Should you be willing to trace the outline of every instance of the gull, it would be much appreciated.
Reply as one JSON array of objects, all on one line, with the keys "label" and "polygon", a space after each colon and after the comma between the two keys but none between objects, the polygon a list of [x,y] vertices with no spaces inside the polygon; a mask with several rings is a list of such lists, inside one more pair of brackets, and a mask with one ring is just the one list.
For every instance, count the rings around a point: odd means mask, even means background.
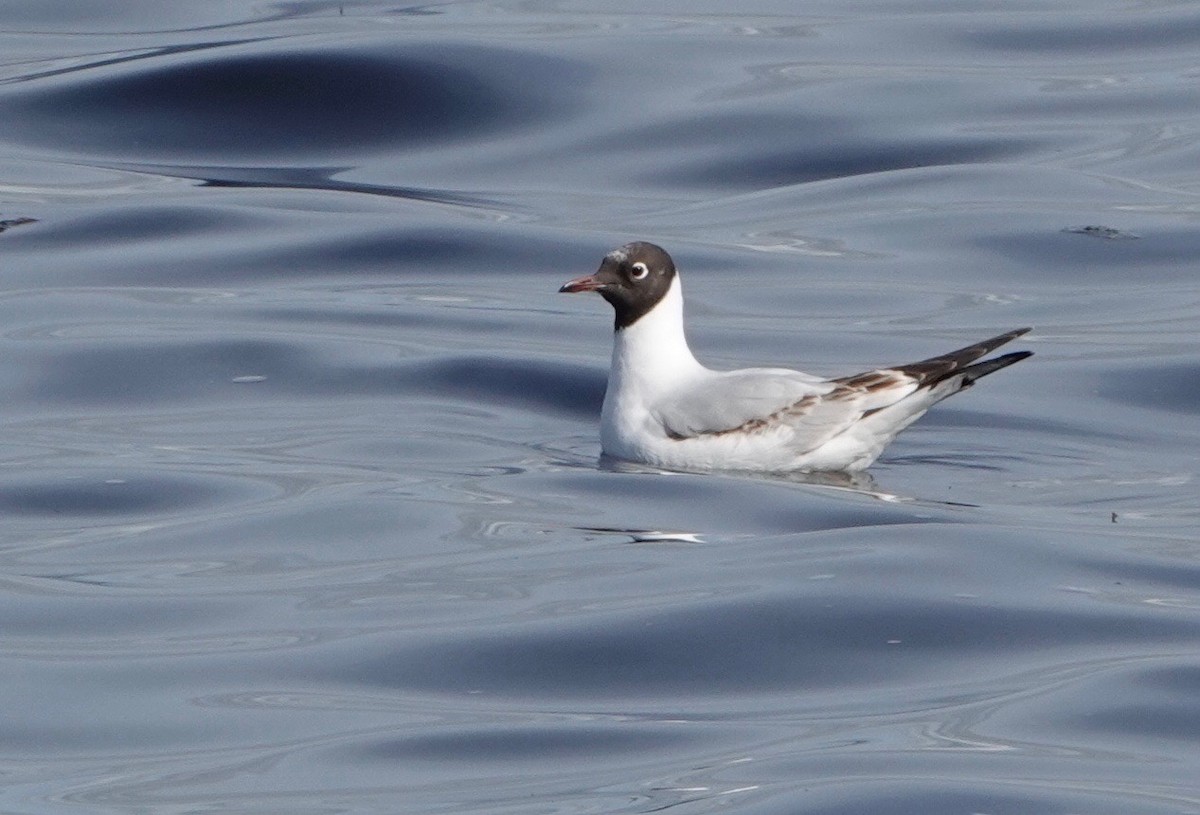
[{"label": "gull", "polygon": [[825,378],[782,368],[751,368],[721,372],[704,367],[691,352],[685,336],[680,276],[669,253],[653,243],[633,242],[607,253],[597,272],[566,282],[560,293],[598,292],[615,311],[611,365],[601,413],[600,445],[605,456],[671,470],[733,470],[767,472],[860,471],[870,466],[894,437],[936,403],[973,385],[975,381],[1032,355],[1024,350],[982,360],[986,354],[1031,330],[1023,327],[930,359],[837,378]]}]

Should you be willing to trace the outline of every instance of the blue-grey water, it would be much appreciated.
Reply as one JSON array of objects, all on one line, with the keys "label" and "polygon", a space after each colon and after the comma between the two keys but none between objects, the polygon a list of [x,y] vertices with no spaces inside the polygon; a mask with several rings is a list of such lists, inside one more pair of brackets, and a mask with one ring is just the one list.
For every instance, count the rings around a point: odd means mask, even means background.
[{"label": "blue-grey water", "polygon": [[[0,0],[0,812],[9,813],[669,813],[970,815],[1200,813],[1200,7],[1191,2],[771,2],[455,2],[413,6],[372,0],[269,2]],[[714,367],[769,363],[835,375],[922,358],[1025,324],[1035,356],[933,410],[860,481],[666,473],[599,462],[598,416],[609,352],[611,312],[599,298],[555,294],[563,280],[592,271],[607,249],[635,238],[666,245],[683,269],[693,346]]]}]

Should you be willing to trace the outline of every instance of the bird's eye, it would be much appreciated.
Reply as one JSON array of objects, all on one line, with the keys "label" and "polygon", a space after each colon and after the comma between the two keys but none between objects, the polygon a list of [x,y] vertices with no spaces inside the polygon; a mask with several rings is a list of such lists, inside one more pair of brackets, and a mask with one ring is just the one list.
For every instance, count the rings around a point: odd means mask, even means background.
[{"label": "bird's eye", "polygon": [[632,270],[631,277],[635,280],[641,280],[647,277],[649,270],[648,266],[642,262],[637,262],[631,265]]}]

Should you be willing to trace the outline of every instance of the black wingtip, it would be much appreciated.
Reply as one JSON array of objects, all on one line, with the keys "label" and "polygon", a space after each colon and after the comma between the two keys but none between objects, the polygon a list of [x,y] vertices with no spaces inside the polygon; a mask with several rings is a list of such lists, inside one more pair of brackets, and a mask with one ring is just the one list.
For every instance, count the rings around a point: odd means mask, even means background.
[{"label": "black wingtip", "polygon": [[[975,367],[972,363],[1001,346],[1031,331],[1030,326],[1009,331],[955,351],[915,363],[899,366],[894,369],[917,379],[921,385],[931,385],[951,376],[956,375]],[[1029,352],[1019,352],[996,358],[1010,360],[995,368],[989,368],[973,378],[977,378],[1026,357]],[[984,361],[976,365],[988,366],[991,361]]]},{"label": "black wingtip", "polygon": [[985,376],[1016,363],[1033,355],[1033,351],[1019,351],[1009,353],[968,366],[960,372],[964,377],[964,387]]}]

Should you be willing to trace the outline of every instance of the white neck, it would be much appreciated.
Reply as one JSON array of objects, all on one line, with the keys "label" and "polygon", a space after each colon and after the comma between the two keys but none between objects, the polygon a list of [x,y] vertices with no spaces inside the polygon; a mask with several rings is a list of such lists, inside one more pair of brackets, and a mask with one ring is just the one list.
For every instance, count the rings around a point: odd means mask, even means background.
[{"label": "white neck", "polygon": [[676,274],[667,293],[655,307],[631,325],[615,332],[609,388],[633,387],[644,393],[670,388],[704,370],[690,350],[685,337],[683,317],[683,300],[679,276]]}]

